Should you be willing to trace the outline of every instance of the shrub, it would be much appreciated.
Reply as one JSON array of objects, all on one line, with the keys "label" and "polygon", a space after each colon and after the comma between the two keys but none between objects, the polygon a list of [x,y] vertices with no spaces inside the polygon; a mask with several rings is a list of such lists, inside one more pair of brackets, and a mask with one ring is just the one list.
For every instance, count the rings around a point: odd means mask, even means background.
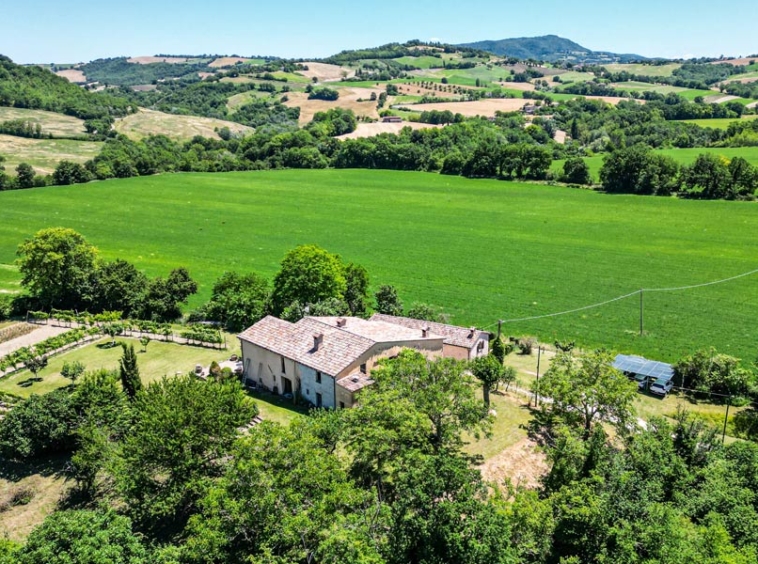
[{"label": "shrub", "polygon": [[534,347],[538,341],[533,337],[523,337],[519,339],[517,344],[522,355],[531,355]]}]

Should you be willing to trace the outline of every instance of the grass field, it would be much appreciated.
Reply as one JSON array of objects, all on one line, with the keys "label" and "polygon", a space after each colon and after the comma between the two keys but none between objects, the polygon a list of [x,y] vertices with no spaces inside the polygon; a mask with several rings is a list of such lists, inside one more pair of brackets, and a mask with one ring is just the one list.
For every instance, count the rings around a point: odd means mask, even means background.
[{"label": "grass field", "polygon": [[[693,163],[699,154],[704,153],[713,153],[731,159],[737,157],[742,157],[752,164],[758,167],[758,147],[746,147],[742,148],[708,148],[674,149],[658,150],[657,152],[671,157],[681,164],[686,165]],[[599,172],[603,162],[604,156],[601,155],[597,156],[584,158],[590,170],[591,175],[596,182],[599,181]],[[555,172],[562,172],[564,160],[557,160],[552,162],[551,169]],[[720,122],[721,120],[698,120],[696,121]],[[734,120],[722,120],[729,122]]]},{"label": "grass field", "polygon": [[613,72],[621,72],[625,71],[629,73],[644,76],[655,76],[668,77],[672,76],[674,71],[680,68],[683,65],[676,63],[669,64],[656,66],[657,65],[635,64],[607,64],[602,66]]},{"label": "grass field", "polygon": [[4,165],[7,173],[15,175],[15,168],[22,162],[29,163],[39,174],[51,174],[61,160],[66,160],[83,163],[99,154],[102,146],[101,142],[78,141],[66,139],[31,139],[5,135],[0,135],[0,155],[6,158]]},{"label": "grass field", "polygon": [[50,134],[54,137],[77,137],[85,135],[84,121],[74,117],[47,111],[5,107],[0,107],[0,122],[15,120],[22,120],[34,123],[39,123],[44,134]]},{"label": "grass field", "polygon": [[180,141],[188,140],[197,135],[213,138],[219,138],[216,130],[226,126],[234,133],[249,133],[253,129],[237,123],[216,119],[196,116],[174,115],[140,108],[140,111],[116,122],[115,129],[120,133],[124,134],[133,139],[140,139],[152,134],[161,134]]},{"label": "grass field", "polygon": [[[685,123],[689,123],[697,125],[701,127],[708,127],[716,129],[727,129],[731,123],[741,120],[732,119],[728,119],[705,119],[683,120]],[[742,117],[743,120],[749,120],[758,118],[758,115],[747,115]]]},{"label": "grass field", "polygon": [[[66,226],[78,230],[100,249],[102,257],[130,259],[150,275],[165,274],[173,267],[186,265],[201,285],[190,306],[196,306],[208,298],[213,281],[225,270],[254,271],[272,277],[283,255],[297,244],[315,243],[367,267],[374,286],[394,283],[406,304],[421,301],[442,306],[457,323],[489,327],[496,319],[512,319],[563,311],[603,301],[645,287],[664,287],[705,282],[756,269],[758,220],[755,204],[736,202],[702,202],[650,197],[614,196],[565,188],[388,171],[341,171],[327,170],[160,176],[0,193],[5,222],[0,223],[0,264],[12,264],[17,245],[43,226]],[[586,346],[603,345],[668,361],[697,347],[710,346],[753,359],[758,331],[754,321],[758,313],[758,279],[744,278],[731,283],[683,293],[648,293],[645,298],[645,336],[638,337],[638,299],[620,300],[602,308],[542,320],[505,323],[507,334],[536,334],[549,343],[556,338],[571,338]]]},{"label": "grass field", "polygon": [[[0,391],[14,394],[23,397],[27,397],[34,393],[39,394],[47,393],[55,389],[69,385],[71,381],[62,377],[60,371],[64,362],[80,361],[85,364],[87,370],[108,369],[117,369],[123,352],[121,347],[102,348],[97,345],[110,343],[110,338],[106,338],[95,344],[90,344],[67,353],[51,358],[47,367],[38,372],[39,380],[35,380],[30,372],[25,370],[8,377],[0,379]],[[172,376],[179,372],[185,374],[193,370],[197,363],[206,366],[215,360],[219,362],[228,358],[238,346],[238,342],[234,340],[229,342],[230,350],[221,350],[206,348],[185,346],[161,341],[153,341],[149,344],[145,353],[141,352],[142,348],[137,339],[118,338],[118,341],[133,343],[138,353],[138,363],[143,383],[148,384],[165,376]]]}]

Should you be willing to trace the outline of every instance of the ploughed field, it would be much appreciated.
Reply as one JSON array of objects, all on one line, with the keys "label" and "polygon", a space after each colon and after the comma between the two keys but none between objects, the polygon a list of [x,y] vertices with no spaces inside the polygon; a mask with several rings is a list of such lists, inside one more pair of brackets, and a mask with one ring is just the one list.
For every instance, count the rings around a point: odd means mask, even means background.
[{"label": "ploughed field", "polygon": [[[297,171],[293,170],[219,174],[179,174],[0,193],[0,265],[13,263],[17,244],[45,226],[67,226],[82,232],[106,259],[126,258],[151,275],[165,275],[173,267],[186,265],[202,287],[189,306],[194,308],[208,298],[214,280],[225,270],[254,271],[272,277],[286,251],[301,243],[315,243],[367,267],[374,291],[380,284],[394,284],[407,306],[417,301],[442,306],[456,324],[490,327],[496,320],[528,317],[574,309],[645,288],[680,286],[716,280],[758,268],[758,208],[755,203],[682,201],[671,198],[611,196],[584,190],[406,172],[353,170]],[[758,338],[758,275],[715,286],[680,292],[644,293],[645,334],[639,337],[639,296],[634,296],[602,307],[558,317],[504,324],[508,335],[535,334],[543,340],[570,339],[584,346],[600,345],[670,361],[694,349],[712,345],[721,350],[752,360]],[[13,271],[6,268],[0,289],[13,290]]]}]

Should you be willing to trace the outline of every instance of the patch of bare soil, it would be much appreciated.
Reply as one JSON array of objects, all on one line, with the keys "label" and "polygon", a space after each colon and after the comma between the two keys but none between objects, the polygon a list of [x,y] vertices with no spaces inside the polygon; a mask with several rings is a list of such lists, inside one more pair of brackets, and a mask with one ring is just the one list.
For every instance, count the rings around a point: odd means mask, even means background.
[{"label": "patch of bare soil", "polygon": [[288,93],[288,101],[284,103],[289,107],[300,107],[300,125],[311,122],[315,113],[324,112],[336,107],[352,110],[356,116],[366,116],[378,120],[377,102],[369,99],[372,92],[380,93],[382,89],[356,88],[339,88],[340,97],[337,101],[308,100],[308,94],[300,92],[294,92]]},{"label": "patch of bare soil", "polygon": [[497,83],[502,87],[512,90],[527,91],[534,91],[535,87],[534,84],[526,82],[509,82],[501,82]]},{"label": "patch of bare soil", "polygon": [[758,57],[748,57],[746,58],[739,58],[724,60],[713,61],[711,64],[730,64],[736,66],[747,66],[751,64],[758,61]]},{"label": "patch of bare soil", "polygon": [[567,132],[560,130],[556,130],[554,137],[554,139],[557,143],[561,144],[565,144],[567,136]]},{"label": "patch of bare soil", "polygon": [[[397,84],[398,91],[402,95],[427,96],[441,98],[460,98],[462,95],[453,91],[447,91],[447,86],[443,85],[439,86],[446,90],[441,90],[432,88],[428,88],[417,85],[401,84]],[[461,88],[457,86],[450,86],[450,90]]]},{"label": "patch of bare soil", "polygon": [[246,63],[252,59],[237,57],[220,57],[211,62],[208,66],[212,68],[222,68],[234,66],[238,63]]},{"label": "patch of bare soil", "polygon": [[706,103],[717,104],[722,104],[730,101],[739,99],[739,97],[730,95],[714,95],[703,98]]},{"label": "patch of bare soil", "polygon": [[359,123],[356,130],[350,133],[336,137],[339,139],[353,139],[369,137],[373,137],[383,133],[389,133],[398,134],[404,127],[409,127],[415,130],[442,127],[437,125],[422,123],[412,122],[390,123],[377,122],[373,123]]},{"label": "patch of bare soil", "polygon": [[426,104],[411,104],[402,106],[419,112],[435,110],[440,111],[450,111],[454,113],[458,113],[468,117],[480,116],[487,117],[494,117],[495,113],[499,111],[504,112],[511,112],[520,110],[531,101],[522,99],[491,99],[468,102],[446,102]]},{"label": "patch of bare soil", "polygon": [[76,69],[68,69],[57,71],[55,74],[64,78],[73,83],[82,84],[87,82],[87,79],[85,75],[82,70]]},{"label": "patch of bare soil", "polygon": [[305,62],[301,65],[307,66],[309,70],[299,70],[298,73],[311,79],[315,77],[320,82],[329,82],[338,81],[345,77],[352,77],[356,72],[352,69],[336,65],[313,62]]},{"label": "patch of bare soil", "polygon": [[485,462],[479,468],[485,480],[496,484],[501,487],[510,480],[513,485],[533,489],[538,487],[541,479],[549,470],[546,457],[535,442],[530,439],[525,438]]},{"label": "patch of bare soil", "polygon": [[133,57],[126,60],[130,63],[141,64],[150,64],[164,62],[162,63],[177,64],[186,63],[188,59],[183,57],[167,57],[145,56],[139,57]]}]

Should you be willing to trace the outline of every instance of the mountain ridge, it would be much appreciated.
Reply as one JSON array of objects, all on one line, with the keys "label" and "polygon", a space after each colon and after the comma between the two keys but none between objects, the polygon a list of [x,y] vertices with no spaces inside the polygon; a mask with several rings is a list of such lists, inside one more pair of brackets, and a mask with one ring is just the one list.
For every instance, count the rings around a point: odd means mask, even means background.
[{"label": "mountain ridge", "polygon": [[458,44],[457,46],[484,50],[500,56],[515,57],[521,59],[533,59],[553,62],[563,60],[575,63],[593,63],[626,62],[637,60],[648,60],[648,58],[635,54],[620,54],[607,51],[593,51],[571,40],[555,35],[543,35],[545,36],[510,38],[495,40],[485,40]]}]

